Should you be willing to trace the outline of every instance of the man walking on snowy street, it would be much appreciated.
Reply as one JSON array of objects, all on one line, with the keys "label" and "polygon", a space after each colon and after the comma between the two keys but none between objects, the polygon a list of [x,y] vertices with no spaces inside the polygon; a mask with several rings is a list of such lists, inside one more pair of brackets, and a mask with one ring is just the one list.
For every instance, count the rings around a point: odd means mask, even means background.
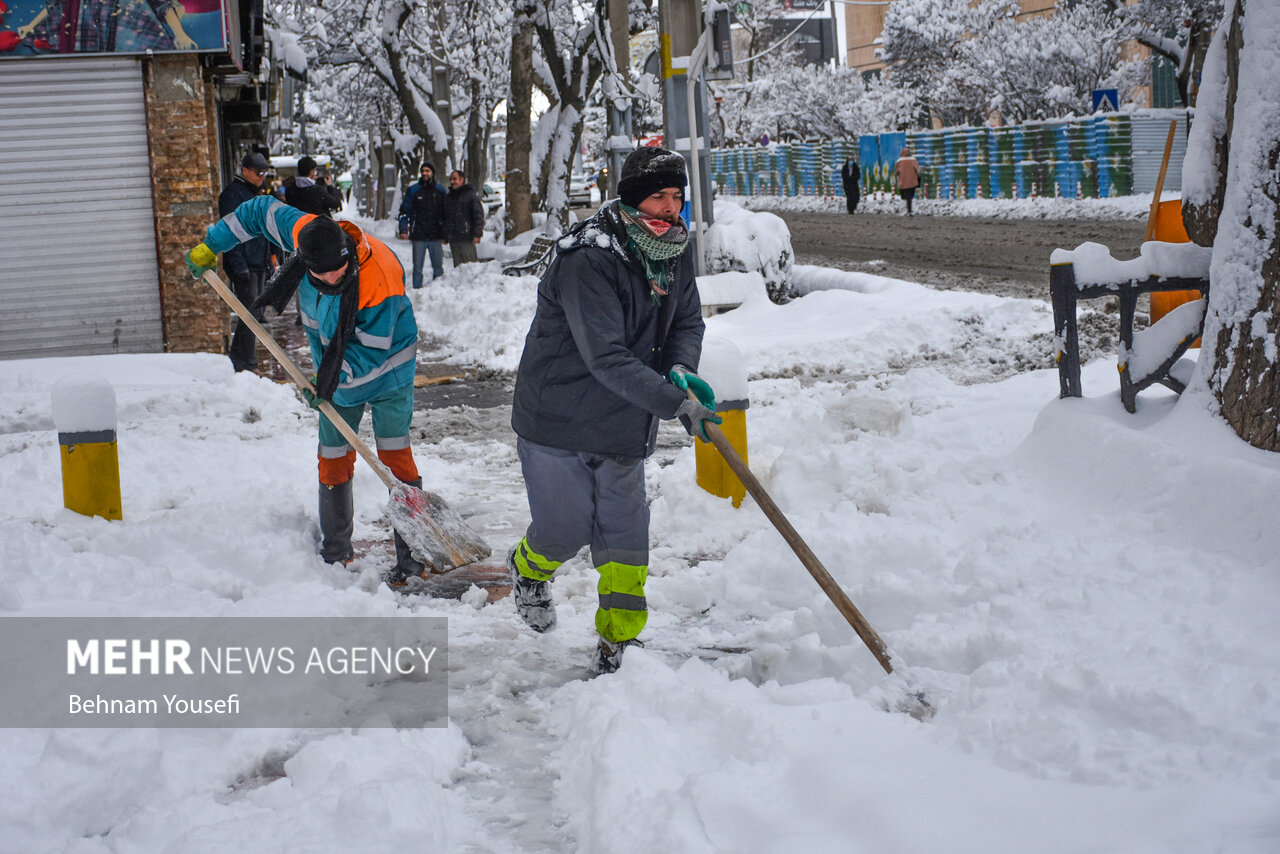
[{"label": "man walking on snowy street", "polygon": [[[197,278],[216,264],[216,255],[256,237],[267,237],[289,255],[259,302],[281,311],[297,290],[298,303],[316,371],[315,394],[303,393],[314,409],[319,399],[329,400],[343,419],[357,431],[367,404],[370,410],[378,457],[400,481],[421,487],[409,440],[418,330],[404,287],[403,268],[389,247],[352,224],[301,212],[267,195],[248,201],[207,230],[205,241],[187,253],[187,266]],[[323,414],[319,419],[319,507],[322,558],[329,563],[352,560],[353,503],[352,484],[356,452]],[[395,533],[396,563],[387,581],[395,587],[422,573],[425,566],[413,558],[405,541]]]},{"label": "man walking on snowy street", "polygon": [[841,172],[842,187],[846,198],[847,213],[855,214],[860,198],[860,167],[856,159],[851,156],[846,160]]},{"label": "man walking on snowy street", "polygon": [[[704,421],[718,422],[712,390],[696,374],[704,329],[687,229],[680,215],[687,178],[683,157],[661,148],[642,148],[629,155],[621,170],[618,201],[610,203],[559,241],[559,253],[539,284],[536,310],[517,373],[512,419],[532,519],[524,538],[507,553],[516,610],[529,627],[543,633],[557,622],[549,583],[558,567],[588,544],[599,579],[595,625],[600,639],[589,666],[596,674],[616,671],[625,647],[635,643],[648,618],[644,587],[648,572],[649,512],[645,494],[644,459],[654,451],[659,420],[679,417],[688,431],[706,441]],[[699,400],[687,399],[684,389],[694,390]]]}]

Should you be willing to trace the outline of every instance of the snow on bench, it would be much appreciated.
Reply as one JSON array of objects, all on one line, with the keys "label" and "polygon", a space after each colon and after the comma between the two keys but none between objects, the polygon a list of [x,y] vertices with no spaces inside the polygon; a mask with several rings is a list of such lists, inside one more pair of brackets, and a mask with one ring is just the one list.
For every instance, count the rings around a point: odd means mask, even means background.
[{"label": "snow on bench", "polygon": [[[1060,397],[1082,397],[1076,311],[1078,300],[1116,295],[1120,304],[1120,342],[1119,365],[1122,401],[1127,411],[1136,412],[1136,393],[1157,382],[1179,393],[1185,389],[1189,372],[1178,362],[1202,330],[1209,281],[1208,277],[1212,249],[1193,244],[1150,241],[1142,245],[1138,259],[1116,260],[1105,245],[1085,242],[1073,250],[1055,249],[1051,256],[1050,286],[1055,322],[1055,340],[1060,382]],[[1144,332],[1134,334],[1133,323],[1137,299],[1142,293],[1198,290],[1203,298],[1178,307]]]}]

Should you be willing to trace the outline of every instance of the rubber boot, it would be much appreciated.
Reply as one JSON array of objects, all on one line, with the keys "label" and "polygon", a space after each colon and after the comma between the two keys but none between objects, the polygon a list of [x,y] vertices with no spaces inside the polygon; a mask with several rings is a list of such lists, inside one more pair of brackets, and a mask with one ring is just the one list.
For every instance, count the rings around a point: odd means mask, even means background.
[{"label": "rubber boot", "polygon": [[517,613],[528,626],[537,632],[543,633],[554,628],[557,621],[550,582],[531,579],[521,574],[515,564],[515,554],[520,545],[519,542],[507,552],[506,564],[512,578],[512,597]]},{"label": "rubber boot", "polygon": [[617,642],[610,642],[601,636],[598,646],[594,651],[588,665],[588,670],[592,673],[598,675],[613,673],[619,669],[625,648],[629,646],[644,646],[643,642],[633,639]]},{"label": "rubber boot", "polygon": [[331,486],[321,483],[319,487],[319,514],[322,539],[320,553],[326,563],[348,563],[354,556],[351,540],[353,529],[353,505],[352,480],[341,484]]},{"label": "rubber boot", "polygon": [[[421,578],[425,570],[425,565],[413,557],[408,545],[398,532],[394,532],[394,542],[396,554],[396,563],[388,575],[387,582],[391,586],[396,587],[403,586],[409,578]],[[414,481],[409,481],[405,484],[420,489],[422,482],[420,478]]]}]

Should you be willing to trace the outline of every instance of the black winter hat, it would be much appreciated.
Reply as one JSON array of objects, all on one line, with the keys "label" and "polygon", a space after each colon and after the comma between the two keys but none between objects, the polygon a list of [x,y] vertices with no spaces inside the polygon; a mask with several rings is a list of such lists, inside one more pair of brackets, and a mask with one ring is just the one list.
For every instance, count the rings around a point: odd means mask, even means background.
[{"label": "black winter hat", "polygon": [[303,155],[297,162],[297,176],[308,177],[311,172],[317,168],[317,163],[315,159],[309,156]]},{"label": "black winter hat", "polygon": [[684,158],[676,153],[660,147],[644,147],[633,151],[624,162],[620,175],[618,190],[622,203],[635,208],[648,196],[663,189],[675,187],[683,188],[687,186],[687,170]]},{"label": "black winter hat", "polygon": [[436,171],[434,164],[430,161],[423,161],[420,167],[419,173],[424,169],[430,169],[433,175],[435,175]]},{"label": "black winter hat", "polygon": [[338,269],[350,261],[354,261],[353,242],[349,240],[345,231],[334,221],[325,217],[318,217],[302,228],[299,233],[297,249],[307,270],[316,273],[327,273]]}]

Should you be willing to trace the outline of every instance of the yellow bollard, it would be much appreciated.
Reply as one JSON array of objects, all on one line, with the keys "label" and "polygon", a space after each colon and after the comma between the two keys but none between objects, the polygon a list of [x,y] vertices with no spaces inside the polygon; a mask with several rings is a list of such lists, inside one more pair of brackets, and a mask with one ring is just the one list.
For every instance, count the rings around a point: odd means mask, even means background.
[{"label": "yellow bollard", "polygon": [[[730,467],[718,450],[709,442],[695,441],[696,467],[696,483],[704,490],[717,497],[730,498],[735,509],[740,506],[746,493],[746,487]],[[746,464],[748,459],[745,409],[746,401],[717,403],[717,412],[722,418],[721,431]]]},{"label": "yellow bollard", "polygon": [[[745,462],[748,458],[746,411],[749,405],[747,372],[741,350],[729,339],[709,334],[704,336],[701,359],[698,375],[710,384],[717,397],[716,411],[722,418],[721,431],[732,446]],[[740,506],[746,494],[746,488],[713,444],[695,440],[696,482],[700,488],[718,497],[730,498],[735,508]]]},{"label": "yellow bollard", "polygon": [[114,390],[104,378],[96,376],[64,377],[53,388],[53,414],[59,442],[63,483],[64,505],[70,510],[88,516],[100,516],[110,520],[122,520],[122,507],[117,444]]}]

